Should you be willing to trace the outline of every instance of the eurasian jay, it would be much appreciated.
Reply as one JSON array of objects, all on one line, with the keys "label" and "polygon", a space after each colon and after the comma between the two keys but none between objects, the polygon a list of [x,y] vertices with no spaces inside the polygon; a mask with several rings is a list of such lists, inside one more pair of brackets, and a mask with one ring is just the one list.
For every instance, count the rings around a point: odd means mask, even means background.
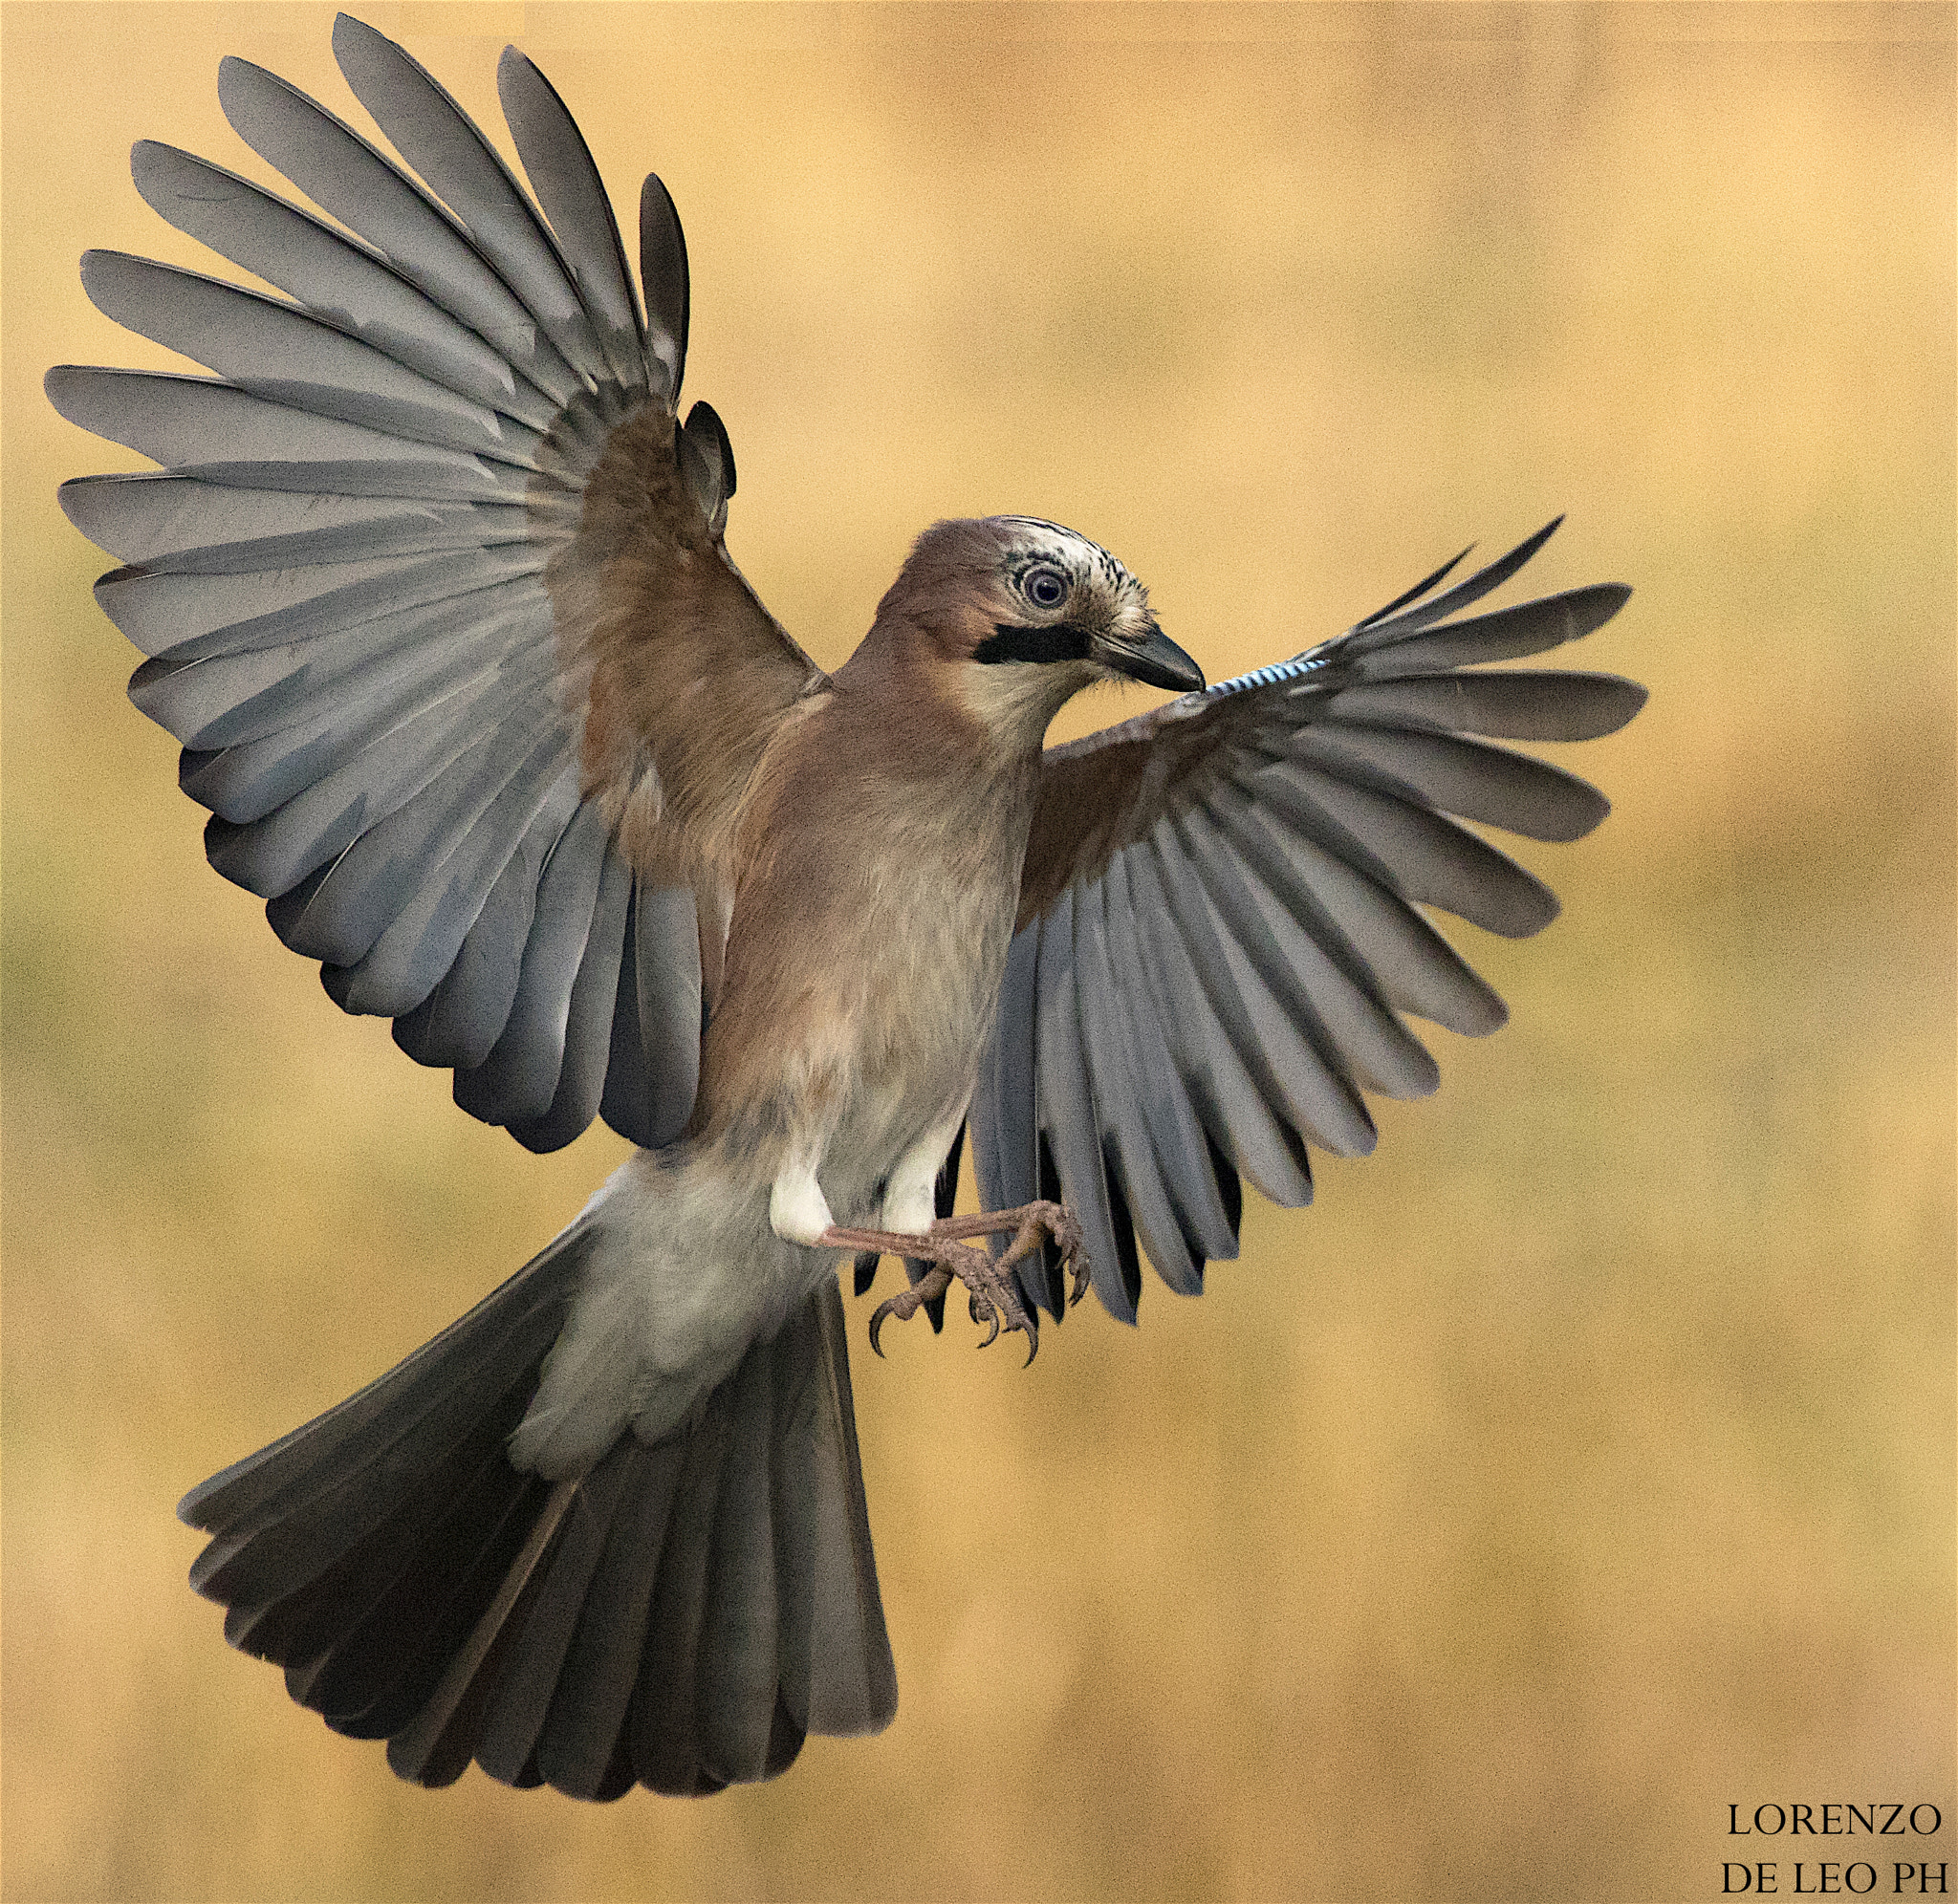
[{"label": "eurasian jay", "polygon": [[[1361,1092],[1426,1093],[1438,1072],[1403,1013],[1482,1034],[1505,1009],[1418,910],[1434,905],[1509,936],[1537,931],[1556,910],[1545,886],[1445,813],[1555,841],[1584,835],[1607,809],[1584,781],[1468,735],[1575,741],[1616,731],[1644,695],[1614,676],[1480,668],[1590,634],[1629,593],[1599,586],[1468,617],[1551,532],[1449,586],[1454,565],[1307,653],[1207,688],[1120,562],[1074,530],[1026,516],[940,523],[922,534],[852,659],[827,675],[796,646],[734,569],[723,537],[736,465],[721,421],[702,402],[679,423],[689,286],[680,223],[657,177],[640,203],[643,315],[598,173],[567,109],[521,53],[502,55],[500,94],[533,200],[442,87],[397,45],[343,14],[334,43],[345,78],[419,180],[307,96],[234,58],[219,80],[230,124],[345,230],[181,150],[139,143],[134,181],[163,217],[289,294],[290,302],[120,253],[86,255],[86,290],[110,317],[210,367],[215,379],[64,366],[47,379],[61,414],[163,466],[67,484],[67,514],[120,561],[97,596],[143,654],[131,697],[183,742],[182,787],[211,811],[207,848],[347,1011],[389,1015],[403,1050],[453,1072],[457,1103],[541,1152],[602,1118],[640,1147],[564,1232],[464,1318],[347,1402],[191,1490],[180,1512],[212,1537],[191,1574],[239,1648],[284,1666],[293,1696],[431,1786],[467,1768],[581,1796],[707,1791],[780,1773],[809,1733],[874,1732],[896,1709],[852,1413],[838,1265],[905,1258],[911,1280],[871,1327],[967,1287],[976,1321],[1027,1336],[1090,1286],[1117,1317],[1135,1318],[1142,1255],[1179,1291],[1236,1248],[1243,1179],[1285,1205],[1310,1196],[1309,1146],[1364,1154],[1376,1136]],[[1055,713],[1082,688],[1128,676],[1182,697],[1084,741],[1041,750]],[[968,1141],[986,1216],[950,1216]]]}]

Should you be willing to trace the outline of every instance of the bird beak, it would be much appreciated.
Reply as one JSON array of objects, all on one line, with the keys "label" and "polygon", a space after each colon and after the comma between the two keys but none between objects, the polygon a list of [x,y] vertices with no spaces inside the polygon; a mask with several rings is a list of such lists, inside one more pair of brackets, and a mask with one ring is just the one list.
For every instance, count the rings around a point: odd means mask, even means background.
[{"label": "bird beak", "polygon": [[1113,640],[1097,642],[1097,658],[1112,670],[1155,686],[1184,692],[1205,688],[1207,682],[1199,665],[1152,620],[1147,625],[1147,637],[1139,646]]}]

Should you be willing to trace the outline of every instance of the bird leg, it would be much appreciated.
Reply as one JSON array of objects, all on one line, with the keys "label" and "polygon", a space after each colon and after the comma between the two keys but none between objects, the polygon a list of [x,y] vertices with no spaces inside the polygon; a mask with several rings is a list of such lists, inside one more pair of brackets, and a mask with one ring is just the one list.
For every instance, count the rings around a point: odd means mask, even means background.
[{"label": "bird leg", "polygon": [[[905,1321],[923,1306],[946,1292],[954,1278],[967,1286],[974,1321],[991,1326],[982,1347],[990,1346],[1003,1330],[1027,1333],[1030,1364],[1037,1351],[1037,1321],[1021,1301],[1013,1268],[1050,1237],[1075,1270],[1071,1301],[1078,1301],[1088,1287],[1089,1272],[1077,1222],[1062,1205],[1043,1201],[1003,1212],[940,1219],[922,1231],[905,1232],[830,1225],[816,1241],[823,1246],[894,1254],[932,1264],[922,1278],[878,1307],[870,1321],[872,1350],[881,1355],[880,1331],[888,1315]],[[998,1260],[966,1240],[1012,1230],[1013,1238]]]}]

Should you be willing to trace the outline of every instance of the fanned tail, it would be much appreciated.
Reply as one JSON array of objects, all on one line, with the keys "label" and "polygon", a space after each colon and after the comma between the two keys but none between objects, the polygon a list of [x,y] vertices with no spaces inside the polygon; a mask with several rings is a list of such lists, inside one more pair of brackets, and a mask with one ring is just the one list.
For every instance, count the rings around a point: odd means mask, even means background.
[{"label": "fanned tail", "polygon": [[895,1676],[877,1587],[855,1430],[840,1293],[827,1282],[771,1340],[756,1343],[685,1428],[651,1445],[627,1433],[584,1475],[555,1482],[513,1468],[506,1452],[576,1291],[594,1230],[581,1222],[452,1327],[351,1399],[191,1491],[178,1511],[213,1537],[190,1575],[199,1591],[228,1606],[227,1639],[285,1668],[292,1696],[348,1736],[386,1739],[393,1770],[424,1786],[452,1783],[473,1760],[501,1781],[605,1801],[640,1783],[665,1793],[701,1794],[779,1774],[809,1734],[879,1731],[896,1711]]}]

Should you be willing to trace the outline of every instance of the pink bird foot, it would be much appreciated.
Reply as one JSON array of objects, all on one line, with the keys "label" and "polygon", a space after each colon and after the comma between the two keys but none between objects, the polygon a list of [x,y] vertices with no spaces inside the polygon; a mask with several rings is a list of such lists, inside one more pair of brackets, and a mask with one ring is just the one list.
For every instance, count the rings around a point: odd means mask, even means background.
[{"label": "pink bird foot", "polygon": [[[907,1320],[922,1307],[945,1293],[955,1279],[967,1286],[973,1321],[990,1327],[981,1348],[990,1346],[1003,1331],[1027,1333],[1030,1364],[1038,1349],[1037,1321],[1021,1301],[1013,1268],[1050,1238],[1074,1274],[1069,1303],[1077,1303],[1089,1287],[1090,1270],[1078,1223],[1063,1205],[1043,1200],[1010,1210],[937,1220],[926,1231],[912,1233],[832,1226],[817,1240],[826,1246],[883,1252],[929,1262],[932,1266],[920,1280],[879,1306],[871,1317],[869,1331],[873,1351],[881,1355],[880,1334],[886,1317]],[[1012,1231],[1012,1240],[997,1260],[967,1240]]]}]

